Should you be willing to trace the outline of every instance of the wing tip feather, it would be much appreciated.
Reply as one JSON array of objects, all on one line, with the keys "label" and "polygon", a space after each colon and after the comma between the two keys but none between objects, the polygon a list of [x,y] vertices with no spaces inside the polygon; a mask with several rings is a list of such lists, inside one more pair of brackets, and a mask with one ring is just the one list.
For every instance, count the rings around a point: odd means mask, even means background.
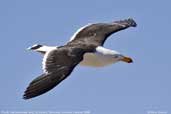
[{"label": "wing tip feather", "polygon": [[135,27],[137,26],[137,24],[133,18],[128,18],[127,21],[130,26]]}]

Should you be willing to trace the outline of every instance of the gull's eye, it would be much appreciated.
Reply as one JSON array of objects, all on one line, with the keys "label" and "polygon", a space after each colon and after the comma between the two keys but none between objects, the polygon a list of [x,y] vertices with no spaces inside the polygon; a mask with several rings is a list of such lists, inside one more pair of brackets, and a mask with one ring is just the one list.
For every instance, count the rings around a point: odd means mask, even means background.
[{"label": "gull's eye", "polygon": [[120,56],[118,55],[114,55],[114,58],[118,58]]}]

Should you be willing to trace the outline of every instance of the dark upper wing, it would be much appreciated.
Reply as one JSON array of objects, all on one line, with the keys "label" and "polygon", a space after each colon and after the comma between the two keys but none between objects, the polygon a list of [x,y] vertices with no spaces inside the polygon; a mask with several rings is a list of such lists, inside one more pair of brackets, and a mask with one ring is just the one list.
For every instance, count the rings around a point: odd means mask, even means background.
[{"label": "dark upper wing", "polygon": [[87,25],[84,27],[83,27],[75,33],[72,37],[70,42],[67,43],[75,43],[82,42],[90,44],[91,43],[98,45],[103,45],[107,37],[111,35],[111,34],[121,30],[125,29],[129,27],[136,27],[137,24],[136,23],[133,19],[127,19],[125,20],[117,21],[109,23],[99,23],[95,24]]},{"label": "dark upper wing", "polygon": [[81,50],[78,51],[73,49],[67,48],[60,48],[56,50],[53,50],[45,54],[43,62],[44,70],[44,74],[43,74],[32,81],[29,85],[24,93],[23,98],[26,99],[27,99],[38,96],[50,90],[60,83],[63,80],[70,75],[70,74],[76,65],[82,60],[83,56],[83,54]]}]

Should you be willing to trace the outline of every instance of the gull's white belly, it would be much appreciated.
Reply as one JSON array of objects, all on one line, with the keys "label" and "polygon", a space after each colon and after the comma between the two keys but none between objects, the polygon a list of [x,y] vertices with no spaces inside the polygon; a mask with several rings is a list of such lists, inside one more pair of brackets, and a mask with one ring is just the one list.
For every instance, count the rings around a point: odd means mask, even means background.
[{"label": "gull's white belly", "polygon": [[118,61],[119,60],[115,60],[117,59],[115,58],[111,55],[106,55],[99,53],[87,53],[84,55],[84,59],[80,62],[80,65],[85,66],[97,67],[101,67],[105,66],[110,65]]},{"label": "gull's white belly", "polygon": [[[101,67],[113,64],[121,60],[118,58],[120,57],[120,53],[117,53],[119,52],[113,50],[107,49],[101,46],[99,46],[96,48],[96,52],[92,53],[85,53],[83,59],[80,63],[80,65],[84,66],[97,67]],[[35,51],[39,52],[44,52],[41,54],[44,54],[49,51],[55,49],[57,49],[57,47],[53,46],[44,46],[39,49],[35,50]]]}]

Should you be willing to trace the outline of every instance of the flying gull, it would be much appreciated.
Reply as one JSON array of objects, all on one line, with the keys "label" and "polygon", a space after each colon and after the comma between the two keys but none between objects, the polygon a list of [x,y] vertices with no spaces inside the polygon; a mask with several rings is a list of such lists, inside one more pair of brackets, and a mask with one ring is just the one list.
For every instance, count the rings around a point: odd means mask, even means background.
[{"label": "flying gull", "polygon": [[129,18],[124,20],[116,21],[108,23],[99,23],[89,24],[77,30],[77,31],[71,38],[69,42],[68,42],[63,46],[52,46],[34,45],[28,49],[38,52],[42,53],[44,55],[42,65],[43,63],[43,74],[32,81],[29,85],[24,93],[23,98],[25,99],[29,99],[40,95],[52,89],[53,88],[70,75],[74,68],[79,64],[84,66],[99,67],[100,67],[108,65],[115,63],[119,61],[123,61],[128,63],[132,63],[132,59],[116,51],[104,48],[103,45],[106,39],[112,34],[121,30],[123,30],[129,27],[136,27],[137,25],[135,21],[133,19]]}]

